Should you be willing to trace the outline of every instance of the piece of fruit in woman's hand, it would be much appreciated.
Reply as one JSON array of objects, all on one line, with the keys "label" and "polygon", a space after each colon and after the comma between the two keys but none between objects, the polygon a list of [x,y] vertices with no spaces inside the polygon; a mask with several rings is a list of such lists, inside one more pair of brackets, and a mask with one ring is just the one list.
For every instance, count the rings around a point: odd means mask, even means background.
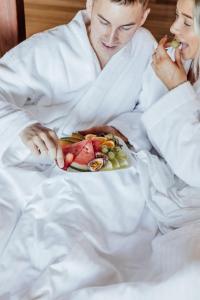
[{"label": "piece of fruit in woman's hand", "polygon": [[171,47],[175,49],[177,49],[179,47],[181,43],[178,41],[174,39],[175,40],[170,41],[172,42],[167,42],[165,46],[165,48],[167,48]]}]

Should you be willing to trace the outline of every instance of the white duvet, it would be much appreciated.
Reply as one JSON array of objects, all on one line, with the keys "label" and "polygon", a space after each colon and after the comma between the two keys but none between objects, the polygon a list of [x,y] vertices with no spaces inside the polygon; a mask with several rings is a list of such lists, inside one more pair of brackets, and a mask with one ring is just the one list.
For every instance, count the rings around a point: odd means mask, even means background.
[{"label": "white duvet", "polygon": [[146,180],[148,169],[144,167],[149,159],[147,153],[141,152],[137,158],[133,155],[133,164],[131,168],[117,171],[92,173],[67,173],[54,166],[47,167],[45,160],[34,167],[31,160],[26,159],[26,163],[6,166],[6,171],[1,167],[0,226],[0,299],[30,300],[37,299],[65,299],[70,300],[95,299],[135,300],[178,299],[193,300],[200,299],[200,268],[199,264],[200,252],[200,225],[198,221],[185,225],[181,229],[171,230],[163,236],[159,231],[157,223],[146,203],[144,190],[150,183]]}]

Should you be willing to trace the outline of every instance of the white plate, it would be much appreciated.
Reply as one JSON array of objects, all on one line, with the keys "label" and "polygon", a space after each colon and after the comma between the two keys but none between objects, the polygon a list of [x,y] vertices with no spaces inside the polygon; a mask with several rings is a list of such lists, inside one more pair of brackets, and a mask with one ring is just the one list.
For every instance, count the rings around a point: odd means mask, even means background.
[{"label": "white plate", "polygon": [[133,165],[133,159],[131,155],[131,150],[130,150],[122,139],[118,137],[114,137],[119,140],[120,145],[122,145],[122,149],[125,153],[127,156],[128,166],[123,168],[118,168],[110,170],[102,170],[101,172],[101,170],[97,172],[92,172],[88,170],[89,171],[79,171],[69,167],[67,170],[64,170],[65,172],[78,173],[76,172],[81,173],[92,173],[105,172],[109,172],[119,170],[123,170],[129,168]]}]

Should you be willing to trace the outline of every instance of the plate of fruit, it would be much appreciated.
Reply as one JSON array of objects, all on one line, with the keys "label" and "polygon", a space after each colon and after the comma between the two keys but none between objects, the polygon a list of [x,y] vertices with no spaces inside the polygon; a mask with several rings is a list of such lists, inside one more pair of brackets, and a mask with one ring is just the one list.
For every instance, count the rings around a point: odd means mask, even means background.
[{"label": "plate of fruit", "polygon": [[87,172],[110,171],[120,169],[129,168],[132,164],[132,159],[130,155],[129,150],[125,143],[118,137],[111,134],[88,134],[84,136],[79,133],[73,133],[71,136],[59,138],[59,142],[63,150],[65,164],[64,165],[63,170],[70,172]]}]

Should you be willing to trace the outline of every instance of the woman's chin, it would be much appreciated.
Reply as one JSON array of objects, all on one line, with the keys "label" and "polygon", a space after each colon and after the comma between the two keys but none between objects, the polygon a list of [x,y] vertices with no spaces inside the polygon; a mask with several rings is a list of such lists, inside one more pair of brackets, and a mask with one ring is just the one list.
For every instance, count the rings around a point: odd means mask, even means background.
[{"label": "woman's chin", "polygon": [[188,53],[190,52],[186,50],[182,50],[181,53],[181,58],[184,60],[189,60],[194,58],[192,56],[191,53]]},{"label": "woman's chin", "polygon": [[197,51],[192,51],[194,50],[189,47],[186,48],[181,50],[181,55],[182,59],[187,60],[192,60],[196,58],[198,54]]}]

